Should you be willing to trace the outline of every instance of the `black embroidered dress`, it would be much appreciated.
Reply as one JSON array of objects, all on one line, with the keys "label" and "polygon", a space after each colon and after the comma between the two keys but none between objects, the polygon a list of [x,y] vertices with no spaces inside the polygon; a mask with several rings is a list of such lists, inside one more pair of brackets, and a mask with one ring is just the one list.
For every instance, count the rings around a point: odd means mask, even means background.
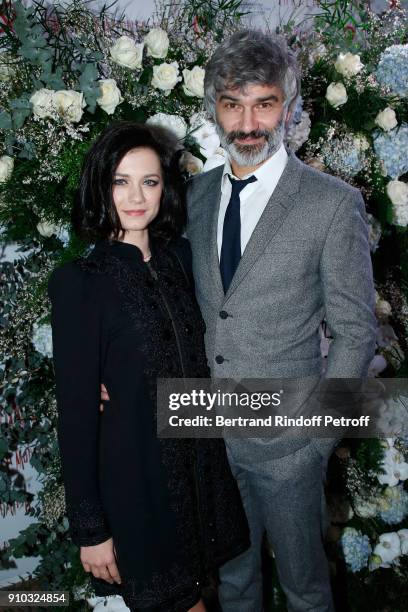
[{"label": "black embroidered dress", "polygon": [[[209,571],[242,552],[249,546],[248,528],[236,483],[231,473],[222,440],[158,439],[156,431],[156,378],[161,377],[205,377],[209,376],[203,344],[204,324],[188,277],[192,275],[188,242],[180,238],[171,248],[152,243],[152,260],[146,264],[138,247],[118,241],[100,241],[88,257],[66,264],[54,271],[49,282],[49,294],[52,304],[52,322],[58,413],[58,435],[71,539],[79,546],[91,546],[113,538],[122,585],[90,576],[97,595],[121,595],[132,610],[151,608],[158,612],[183,612],[196,603]],[[101,381],[107,386],[110,401],[105,403],[103,413],[99,411]]]}]

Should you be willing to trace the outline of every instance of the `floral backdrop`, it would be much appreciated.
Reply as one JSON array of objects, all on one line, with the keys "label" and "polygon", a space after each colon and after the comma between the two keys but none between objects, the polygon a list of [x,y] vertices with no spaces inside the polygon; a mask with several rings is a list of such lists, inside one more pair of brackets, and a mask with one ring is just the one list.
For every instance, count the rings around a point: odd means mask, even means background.
[{"label": "floral backdrop", "polygon": [[[183,1],[158,3],[151,23],[130,23],[112,7],[93,13],[85,1],[75,0],[62,7],[38,0],[30,7],[8,0],[0,4],[0,244],[18,244],[18,260],[1,264],[0,349],[4,359],[0,367],[0,502],[3,509],[24,502],[34,521],[0,553],[0,568],[13,567],[14,559],[28,555],[41,558],[35,573],[43,589],[75,591],[76,597],[71,609],[80,609],[84,595],[96,609],[104,603],[92,597],[76,548],[68,538],[56,432],[56,417],[47,280],[54,267],[83,253],[86,247],[70,230],[70,211],[83,157],[96,135],[113,119],[130,119],[165,125],[177,133],[182,150],[181,166],[186,178],[225,161],[214,127],[202,112],[203,84],[206,62],[219,42],[246,22],[250,8],[239,0]],[[286,137],[287,146],[308,164],[346,180],[363,191],[370,223],[370,243],[376,283],[377,349],[370,368],[370,377],[408,377],[408,15],[396,0],[380,16],[369,11],[367,3],[321,0],[313,17],[299,24],[295,13],[277,28],[297,55],[302,67],[302,94]],[[331,461],[327,491],[331,516],[328,549],[335,585],[346,586],[347,610],[403,610],[408,593],[408,461],[407,402],[400,401],[392,416],[394,436],[381,440],[344,440]],[[40,473],[43,488],[35,498],[27,491],[22,476],[10,469],[10,456],[20,447],[30,448],[31,463]],[[324,322],[320,331],[323,362],[330,349],[330,330]],[[275,604],[283,606],[281,595],[275,588]]]}]

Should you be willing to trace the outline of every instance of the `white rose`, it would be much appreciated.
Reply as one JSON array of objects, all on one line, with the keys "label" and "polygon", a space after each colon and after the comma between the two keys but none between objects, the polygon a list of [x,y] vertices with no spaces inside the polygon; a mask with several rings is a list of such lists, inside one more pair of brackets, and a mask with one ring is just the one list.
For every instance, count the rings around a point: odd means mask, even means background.
[{"label": "white rose", "polygon": [[99,79],[99,83],[102,95],[96,101],[107,114],[113,114],[116,108],[123,100],[121,93],[114,79]]},{"label": "white rose", "polygon": [[395,560],[401,553],[401,546],[400,539],[397,533],[393,532],[388,533],[384,533],[379,536],[379,542],[374,549],[373,554],[379,556],[382,562],[381,567],[389,567],[389,564]]},{"label": "white rose", "polygon": [[58,113],[69,122],[79,122],[83,113],[83,109],[86,105],[83,93],[72,90],[60,90],[55,92],[53,99],[53,102]]},{"label": "white rose", "polygon": [[401,547],[401,554],[404,555],[408,555],[408,529],[402,529],[397,532],[397,533],[400,539]]},{"label": "white rose", "polygon": [[334,65],[335,69],[344,76],[349,77],[357,74],[360,72],[364,65],[361,63],[359,55],[355,55],[348,52],[344,54],[340,53]]},{"label": "white rose", "polygon": [[331,83],[328,87],[326,93],[326,98],[331,105],[335,108],[337,108],[346,103],[348,99],[346,89],[343,83],[339,82],[335,83]]},{"label": "white rose", "polygon": [[408,184],[404,182],[397,180],[390,180],[386,187],[386,191],[392,203],[396,205],[408,205]]},{"label": "white rose", "polygon": [[180,169],[188,174],[193,175],[201,173],[203,169],[203,163],[200,159],[193,155],[188,151],[184,151],[180,159]]},{"label": "white rose", "polygon": [[385,318],[389,316],[391,316],[392,312],[391,306],[388,301],[380,299],[381,300],[378,300],[375,306],[375,313],[378,318]]},{"label": "white rose", "polygon": [[184,119],[178,115],[174,115],[163,113],[157,113],[147,119],[146,124],[155,125],[166,128],[170,130],[176,135],[178,139],[183,140],[187,133],[187,125]]},{"label": "white rose", "polygon": [[200,112],[192,115],[190,119],[190,127],[192,131],[191,134],[200,146],[200,153],[206,158],[212,157],[220,146],[220,140],[213,122],[208,121],[204,113]]},{"label": "white rose", "polygon": [[46,221],[42,221],[37,224],[37,229],[41,236],[46,237],[50,237],[57,232],[58,228],[56,225]]},{"label": "white rose", "polygon": [[53,117],[55,110],[54,103],[54,99],[55,91],[43,88],[34,93],[30,98],[30,101],[33,106],[33,112],[36,117],[40,118]]},{"label": "white rose", "polygon": [[0,183],[5,183],[11,176],[13,171],[14,165],[14,160],[11,156],[4,155],[0,157]]},{"label": "white rose", "polygon": [[183,73],[184,80],[183,89],[186,95],[190,96],[194,96],[202,98],[204,97],[204,82],[205,70],[198,66],[194,66],[192,70],[184,69],[182,75]]},{"label": "white rose", "polygon": [[398,125],[395,112],[392,108],[386,107],[384,110],[378,113],[375,119],[375,123],[382,129],[385,131],[388,131],[394,128]]},{"label": "white rose", "polygon": [[393,205],[394,224],[406,227],[408,224],[408,184],[398,180],[390,180],[386,187],[386,191]]},{"label": "white rose", "polygon": [[153,76],[152,80],[151,85],[156,88],[164,91],[165,95],[169,95],[170,91],[174,88],[177,83],[183,79],[179,74],[179,67],[177,62],[172,62],[171,64],[167,63],[163,63],[157,66],[153,66]]},{"label": "white rose", "polygon": [[144,37],[144,43],[146,44],[148,55],[154,58],[159,58],[163,59],[167,56],[169,45],[169,39],[167,33],[163,30],[159,28],[154,28]]},{"label": "white rose", "polygon": [[136,44],[133,39],[127,36],[121,36],[110,49],[110,54],[113,61],[118,65],[132,69],[137,69],[142,67],[143,51],[144,43]]}]

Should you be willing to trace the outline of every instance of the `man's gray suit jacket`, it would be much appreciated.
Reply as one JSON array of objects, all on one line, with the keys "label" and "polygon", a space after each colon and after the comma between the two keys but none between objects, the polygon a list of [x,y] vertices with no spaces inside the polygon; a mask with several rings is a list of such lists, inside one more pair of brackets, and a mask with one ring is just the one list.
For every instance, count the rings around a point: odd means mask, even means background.
[{"label": "man's gray suit jacket", "polygon": [[[186,234],[191,243],[196,294],[206,325],[206,351],[212,376],[216,378],[297,378],[322,376],[322,360],[320,350],[319,325],[325,318],[333,337],[330,348],[325,378],[365,378],[375,349],[376,320],[374,313],[375,298],[365,205],[359,191],[341,180],[310,167],[290,153],[283,173],[245,249],[228,291],[224,294],[220,273],[217,246],[217,224],[221,192],[222,166],[196,176],[187,183],[188,222]],[[231,445],[242,454],[246,452],[256,461],[283,456],[307,444],[309,440],[293,439],[253,439],[239,440]]]}]

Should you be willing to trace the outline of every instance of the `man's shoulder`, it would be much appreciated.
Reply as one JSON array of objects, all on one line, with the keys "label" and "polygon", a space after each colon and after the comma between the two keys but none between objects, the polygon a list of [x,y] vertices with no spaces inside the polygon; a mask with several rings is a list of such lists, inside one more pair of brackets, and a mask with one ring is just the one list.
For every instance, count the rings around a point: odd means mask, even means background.
[{"label": "man's shoulder", "polygon": [[187,196],[191,195],[197,192],[205,191],[212,183],[220,181],[223,173],[224,164],[211,169],[193,176],[186,181]]},{"label": "man's shoulder", "polygon": [[336,201],[342,200],[348,196],[352,199],[361,196],[360,191],[340,178],[323,171],[310,166],[296,157],[297,162],[301,164],[302,170],[300,185],[300,190],[312,192],[317,197],[321,196]]}]

